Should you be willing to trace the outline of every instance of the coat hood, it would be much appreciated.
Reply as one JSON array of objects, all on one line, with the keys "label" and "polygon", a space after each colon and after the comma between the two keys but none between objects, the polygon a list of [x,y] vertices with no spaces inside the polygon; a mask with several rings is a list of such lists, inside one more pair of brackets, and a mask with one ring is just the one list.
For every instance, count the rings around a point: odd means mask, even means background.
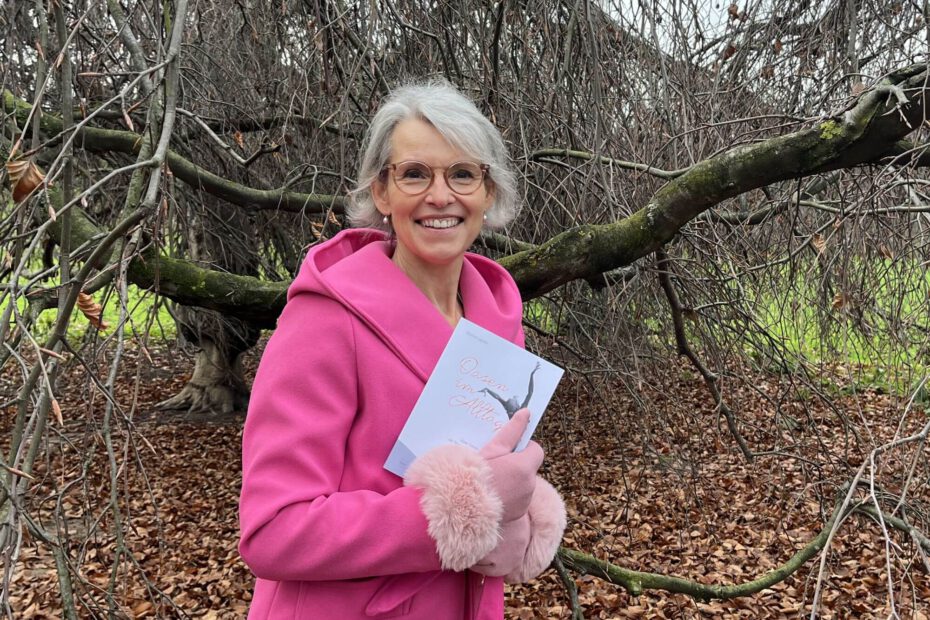
[{"label": "coat hood", "polygon": [[[288,300],[300,294],[319,294],[336,300],[365,324],[416,374],[426,382],[454,330],[422,292],[391,259],[393,244],[385,232],[369,229],[347,229],[309,251],[296,278],[288,290]],[[493,260],[466,252],[459,283],[465,318],[508,340],[515,341],[521,328],[522,304],[518,290],[509,273]]]}]

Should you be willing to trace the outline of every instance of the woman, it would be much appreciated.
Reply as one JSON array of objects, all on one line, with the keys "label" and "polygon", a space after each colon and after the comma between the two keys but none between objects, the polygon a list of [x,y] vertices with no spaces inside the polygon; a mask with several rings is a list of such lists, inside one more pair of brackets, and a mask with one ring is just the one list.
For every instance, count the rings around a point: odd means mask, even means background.
[{"label": "woman", "polygon": [[512,219],[518,197],[501,136],[471,102],[446,83],[399,88],[381,107],[370,125],[350,214],[352,222],[370,228],[347,230],[310,251],[288,293],[288,300],[256,374],[243,440],[243,485],[240,503],[241,555],[257,577],[249,618],[340,619],[381,618],[499,620],[503,617],[503,581],[530,580],[550,564],[565,527],[564,505],[552,487],[536,476],[543,452],[533,441],[523,452],[512,451],[527,424],[529,412],[521,411],[479,453],[457,445],[438,448],[414,461],[403,481],[382,466],[459,319],[464,317],[522,346],[522,305],[517,288],[507,272],[491,260],[465,252],[485,225],[498,227]]}]

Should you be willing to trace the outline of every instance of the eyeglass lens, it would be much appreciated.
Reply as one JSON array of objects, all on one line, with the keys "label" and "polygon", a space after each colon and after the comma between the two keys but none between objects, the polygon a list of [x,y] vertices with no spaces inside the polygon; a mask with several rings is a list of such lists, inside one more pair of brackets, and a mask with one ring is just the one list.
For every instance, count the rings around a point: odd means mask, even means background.
[{"label": "eyeglass lens", "polygon": [[[399,189],[409,194],[418,194],[428,190],[433,180],[434,169],[421,162],[413,161],[408,161],[395,164],[395,181]],[[455,192],[461,194],[469,194],[475,191],[480,185],[483,179],[483,171],[480,165],[472,162],[459,162],[445,168],[444,175],[447,185]]]}]

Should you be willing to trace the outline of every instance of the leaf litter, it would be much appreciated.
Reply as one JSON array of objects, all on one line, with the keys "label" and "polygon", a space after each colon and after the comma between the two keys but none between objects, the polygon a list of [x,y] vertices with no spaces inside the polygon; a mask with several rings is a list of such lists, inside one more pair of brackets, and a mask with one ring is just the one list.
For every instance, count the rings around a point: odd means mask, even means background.
[{"label": "leaf litter", "polygon": [[[783,398],[789,391],[776,376],[758,376],[752,385],[730,385],[726,396],[739,416],[747,441],[764,455],[746,464],[715,412],[702,383],[682,365],[670,364],[641,385],[641,399],[634,401],[620,382],[593,385],[576,377],[564,381],[536,435],[548,453],[542,472],[564,495],[570,518],[564,544],[629,569],[668,574],[707,584],[734,584],[752,580],[782,564],[819,532],[831,509],[832,497],[877,442],[894,438],[904,405],[892,396],[865,391],[836,398],[836,409],[813,397]],[[29,499],[48,529],[57,506],[51,499],[61,492],[58,523],[70,534],[69,556],[80,573],[74,588],[85,604],[80,617],[106,616],[106,589],[113,588],[116,618],[245,618],[253,579],[237,554],[237,502],[241,479],[239,450],[244,412],[227,415],[153,411],[153,405],[179,390],[190,375],[191,362],[171,348],[129,349],[116,391],[118,402],[132,409],[117,416],[113,433],[121,479],[117,486],[125,552],[114,575],[113,564],[119,546],[110,507],[110,473],[101,433],[104,399],[79,366],[69,364],[57,396],[66,412],[63,431],[49,437],[47,458],[38,465]],[[889,586],[899,618],[930,620],[930,581],[909,538],[892,531],[888,545],[875,521],[854,514],[839,528],[827,555],[819,618],[887,618],[891,613]],[[656,618],[808,618],[819,566],[819,555],[783,581],[752,596],[726,601],[699,601],[684,595],[650,590],[637,597],[592,575],[573,574],[585,619]],[[62,618],[54,562],[48,547],[26,535],[13,581],[11,602],[18,618]],[[572,618],[568,595],[554,570],[530,584],[506,587],[506,618]],[[908,490],[909,500],[928,507],[926,469]],[[0,394],[14,396],[20,377],[10,366],[0,374]],[[909,466],[907,456],[882,462],[884,478]],[[9,405],[3,415],[3,442],[7,442],[16,409]],[[913,430],[927,414],[914,410],[901,431]],[[246,366],[253,372],[260,350],[251,353]],[[88,460],[87,474],[81,478],[83,458]]]}]

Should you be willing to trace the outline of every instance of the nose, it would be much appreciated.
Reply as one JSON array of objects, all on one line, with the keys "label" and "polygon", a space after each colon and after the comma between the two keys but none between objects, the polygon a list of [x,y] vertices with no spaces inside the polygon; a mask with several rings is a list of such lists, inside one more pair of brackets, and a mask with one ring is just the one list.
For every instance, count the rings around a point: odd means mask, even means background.
[{"label": "nose", "polygon": [[455,194],[449,186],[444,174],[440,174],[438,171],[434,171],[432,182],[430,186],[427,190],[427,194],[425,198],[426,202],[441,207],[451,204],[455,199]]}]

